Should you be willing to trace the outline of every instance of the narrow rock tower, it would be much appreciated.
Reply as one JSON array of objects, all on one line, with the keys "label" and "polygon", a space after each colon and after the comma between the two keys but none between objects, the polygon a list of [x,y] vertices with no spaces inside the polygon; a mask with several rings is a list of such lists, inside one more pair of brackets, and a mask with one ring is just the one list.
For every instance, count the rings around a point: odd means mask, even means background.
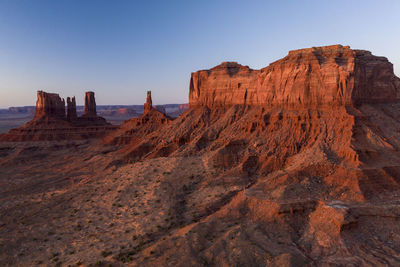
[{"label": "narrow rock tower", "polygon": [[72,99],[69,97],[67,97],[67,120],[72,121],[73,121],[77,120],[76,103],[75,97],[72,97]]},{"label": "narrow rock tower", "polygon": [[94,117],[97,116],[96,107],[95,97],[94,92],[90,91],[89,91],[85,93],[85,101],[84,116]]},{"label": "narrow rock tower", "polygon": [[151,91],[147,91],[147,95],[146,102],[144,105],[144,113],[145,113],[151,110],[152,108],[152,102]]}]

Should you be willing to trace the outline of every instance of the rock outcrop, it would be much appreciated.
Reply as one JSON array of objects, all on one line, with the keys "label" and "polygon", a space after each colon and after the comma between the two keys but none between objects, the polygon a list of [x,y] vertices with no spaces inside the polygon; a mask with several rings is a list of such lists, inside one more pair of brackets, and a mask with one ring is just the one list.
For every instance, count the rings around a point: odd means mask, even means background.
[{"label": "rock outcrop", "polygon": [[69,98],[71,97],[67,97],[67,120],[70,121],[76,121],[78,117],[77,115],[76,106],[76,102],[75,97]]},{"label": "rock outcrop", "polygon": [[[134,144],[140,142],[140,140],[146,139],[149,134],[156,131],[162,129],[166,125],[172,122],[172,118],[165,114],[165,108],[163,113],[152,106],[151,91],[147,91],[146,103],[144,105],[144,113],[139,117],[130,119],[126,121],[122,124],[118,130],[111,133],[107,136],[103,140],[105,144],[119,145]],[[141,153],[150,152],[145,149],[140,152]]]},{"label": "rock outcrop", "polygon": [[95,96],[94,92],[90,91],[89,91],[85,93],[85,99],[84,114],[80,117],[78,119],[75,123],[78,126],[89,126],[87,125],[96,126],[101,126],[106,125],[108,124],[106,120],[104,118],[97,115],[96,107]]},{"label": "rock outcrop", "polygon": [[400,101],[400,79],[393,74],[393,66],[386,58],[374,56],[369,51],[359,50],[352,50],[349,46],[333,45],[335,46],[316,47],[291,51],[287,56],[271,64],[267,67],[259,70],[254,70],[234,62],[225,62],[209,70],[204,70],[192,73],[190,82],[189,103],[191,107],[198,106],[207,106],[212,107],[236,105],[236,104],[274,106],[311,106],[352,105],[364,103],[391,103]]},{"label": "rock outcrop", "polygon": [[95,117],[97,116],[96,107],[95,96],[94,92],[89,91],[85,93],[85,100],[84,115],[82,116],[89,117]]},{"label": "rock outcrop", "polygon": [[37,94],[36,110],[34,118],[34,120],[38,120],[44,118],[44,117],[48,117],[56,119],[65,119],[65,103],[64,99],[61,99],[59,95],[51,93],[47,93],[43,91],[38,91]]},{"label": "rock outcrop", "polygon": [[147,91],[146,103],[144,103],[144,113],[148,112],[149,111],[153,108],[152,103],[151,91]]}]

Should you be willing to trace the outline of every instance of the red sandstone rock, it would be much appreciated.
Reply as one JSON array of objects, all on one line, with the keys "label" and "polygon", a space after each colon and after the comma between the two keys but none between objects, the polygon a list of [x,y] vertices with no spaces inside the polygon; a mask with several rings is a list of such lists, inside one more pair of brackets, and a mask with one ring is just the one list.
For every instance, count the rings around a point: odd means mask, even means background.
[{"label": "red sandstone rock", "polygon": [[34,120],[37,120],[44,117],[49,117],[59,119],[65,119],[65,103],[64,99],[61,99],[58,94],[48,93],[42,91],[38,91],[37,94],[36,110],[34,118]]},{"label": "red sandstone rock", "polygon": [[35,115],[34,119],[23,126],[16,129],[12,129],[7,133],[0,135],[0,141],[39,141],[84,139],[91,138],[98,138],[118,128],[118,126],[112,126],[103,118],[96,115],[96,105],[93,92],[87,92],[85,100],[85,114],[77,118],[75,96],[71,99],[67,97],[67,116],[65,112],[65,101],[56,94],[47,93],[42,91],[38,91],[38,96]]},{"label": "red sandstone rock", "polygon": [[145,113],[149,111],[153,108],[152,104],[151,91],[147,91],[146,103],[144,105],[144,113]]},{"label": "red sandstone rock", "polygon": [[[165,108],[163,112],[157,109],[152,106],[151,91],[148,91],[147,94],[146,102],[144,105],[144,113],[139,117],[130,119],[124,122],[118,130],[112,133],[107,136],[103,140],[105,144],[111,144],[116,145],[129,144],[133,145],[140,142],[141,140],[146,139],[149,134],[158,130],[161,130],[165,125],[169,124],[172,120],[169,116],[165,115]],[[142,149],[139,154],[150,152]]]},{"label": "red sandstone rock", "polygon": [[192,73],[190,84],[189,100],[190,106],[227,106],[235,104],[256,105],[312,106],[333,105],[350,105],[363,103],[390,102],[396,102],[400,100],[400,79],[393,74],[393,66],[386,58],[374,56],[369,51],[359,50],[352,50],[349,46],[333,45],[335,46],[317,47],[290,51],[286,57],[275,62],[260,70],[253,70],[248,67],[232,62],[225,62],[209,70],[204,70]]},{"label": "red sandstone rock", "polygon": [[93,117],[97,116],[96,109],[96,105],[94,92],[89,91],[85,93],[85,101],[84,116]]},{"label": "red sandstone rock", "polygon": [[70,121],[76,121],[77,119],[76,104],[75,97],[72,97],[72,99],[69,97],[67,97],[67,120]]}]

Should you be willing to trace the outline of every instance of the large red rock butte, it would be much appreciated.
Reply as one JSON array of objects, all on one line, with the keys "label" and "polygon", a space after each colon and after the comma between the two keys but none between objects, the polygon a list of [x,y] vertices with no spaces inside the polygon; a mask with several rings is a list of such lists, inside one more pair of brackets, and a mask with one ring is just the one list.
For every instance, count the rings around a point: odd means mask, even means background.
[{"label": "large red rock butte", "polygon": [[[400,101],[400,79],[393,74],[393,66],[386,58],[374,56],[368,51],[351,49],[347,46],[334,45],[323,47],[317,47],[292,51],[285,57],[260,70],[254,70],[236,63],[226,62],[209,70],[202,70],[191,74],[189,97],[189,110],[170,123],[142,138],[136,138],[124,149],[126,158],[144,158],[156,155],[184,155],[210,152],[210,161],[224,170],[241,171],[248,173],[266,173],[283,167],[293,157],[298,157],[302,160],[311,155],[339,159],[348,165],[357,166],[372,164],[381,166],[385,165],[385,157],[399,158],[400,140],[399,133],[388,128],[377,131],[372,125],[384,121],[388,123],[396,117],[396,108]],[[380,116],[386,120],[369,121]],[[365,132],[370,131],[367,138]],[[379,150],[378,154],[371,152]],[[371,140],[373,134],[375,141]]]},{"label": "large red rock butte", "polygon": [[291,51],[287,56],[259,70],[254,70],[234,62],[225,62],[209,70],[203,70],[192,73],[190,82],[189,103],[191,107],[198,106],[206,106],[213,107],[240,104],[246,105],[289,106],[300,106],[351,105],[363,103],[383,103],[398,102],[400,98],[399,88],[400,84],[400,79],[393,74],[393,66],[386,58],[374,56],[370,52],[362,50],[352,50],[349,46],[333,45],[334,46],[316,47]]},{"label": "large red rock butte", "polygon": [[[393,66],[386,58],[374,56],[368,51],[351,49],[347,46],[336,45],[291,51],[286,57],[258,71],[229,61],[211,69],[191,73],[189,101],[190,108],[176,119],[165,124],[159,124],[146,133],[141,129],[149,129],[149,118],[141,117],[146,123],[126,124],[123,132],[113,132],[112,143],[125,145],[117,152],[123,156],[110,165],[161,157],[197,157],[203,168],[215,169],[215,178],[208,180],[211,189],[222,185],[224,193],[234,183],[234,197],[215,208],[216,212],[199,223],[188,224],[188,229],[203,228],[207,221],[210,227],[222,220],[248,222],[257,232],[248,235],[255,239],[264,232],[268,233],[254,246],[246,245],[255,249],[273,236],[287,234],[285,244],[288,260],[286,266],[299,266],[306,262],[318,265],[379,265],[383,263],[394,266],[400,261],[392,255],[399,255],[400,240],[390,237],[399,233],[398,225],[392,225],[390,216],[399,217],[398,193],[400,189],[400,79],[393,74]],[[238,256],[230,247],[226,235],[220,239],[223,244],[217,253],[211,245],[206,252],[196,251],[192,255],[200,255],[216,265],[234,265]],[[162,256],[182,253],[195,240],[181,234],[169,250],[162,241],[156,244]],[[265,253],[248,252],[254,260],[258,254],[260,260],[249,265],[265,266]],[[183,265],[194,258],[189,256],[178,262]],[[203,180],[199,185],[190,184],[194,187],[205,188],[207,183]],[[274,266],[282,266],[281,261],[277,258]],[[196,190],[186,201],[197,195]],[[280,239],[270,244],[282,243]],[[249,259],[240,258],[248,264]]]}]

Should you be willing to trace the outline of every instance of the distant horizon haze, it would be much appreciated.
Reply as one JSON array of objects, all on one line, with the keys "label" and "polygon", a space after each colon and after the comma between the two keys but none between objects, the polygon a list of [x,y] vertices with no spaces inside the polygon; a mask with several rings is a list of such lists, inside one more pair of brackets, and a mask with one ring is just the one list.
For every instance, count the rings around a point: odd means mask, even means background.
[{"label": "distant horizon haze", "polygon": [[337,1],[330,2],[313,0],[303,1],[240,1],[234,0],[208,1],[117,1],[39,0],[35,1],[23,0],[0,0],[0,108],[35,105],[37,89],[58,94],[63,98],[75,96],[78,105],[83,105],[85,91],[95,91],[97,105],[140,105],[145,102],[147,90],[152,90],[153,104],[179,104],[188,103],[190,74],[198,70],[211,68],[225,61],[235,61],[254,69],[260,69],[285,56],[290,50],[335,44],[348,45],[353,49],[370,50],[374,55],[387,57],[394,66],[395,74],[400,77],[400,18],[400,1],[393,0]]}]

